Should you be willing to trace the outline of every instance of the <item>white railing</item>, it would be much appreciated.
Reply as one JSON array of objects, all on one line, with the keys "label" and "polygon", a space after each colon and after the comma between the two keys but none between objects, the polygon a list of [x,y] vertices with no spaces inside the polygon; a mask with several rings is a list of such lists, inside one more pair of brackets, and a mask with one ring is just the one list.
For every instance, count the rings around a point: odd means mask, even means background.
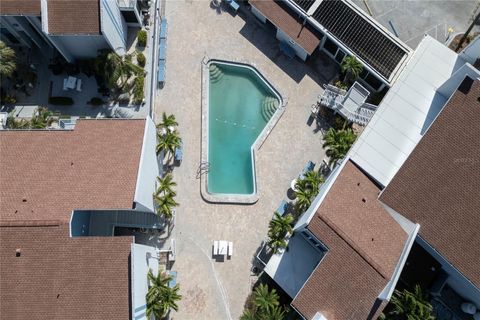
[{"label": "white railing", "polygon": [[137,7],[137,0],[117,0],[118,6],[121,8],[130,8]]},{"label": "white railing", "polygon": [[[337,112],[343,117],[349,121],[365,126],[373,116],[377,108],[377,106],[367,103],[362,102],[362,105],[353,105],[350,103],[347,107],[344,103],[346,100],[348,92],[332,85],[326,85],[324,93],[320,98],[320,104]],[[368,90],[364,92],[363,87],[355,87],[360,93],[368,96]]]}]

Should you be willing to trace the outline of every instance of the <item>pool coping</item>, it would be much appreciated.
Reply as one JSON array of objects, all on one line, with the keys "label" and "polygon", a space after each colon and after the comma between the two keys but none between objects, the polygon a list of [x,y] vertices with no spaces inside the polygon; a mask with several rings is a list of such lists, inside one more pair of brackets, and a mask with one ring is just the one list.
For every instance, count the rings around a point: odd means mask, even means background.
[{"label": "pool coping", "polygon": [[[258,67],[253,63],[239,59],[224,59],[216,58],[212,59],[205,56],[202,60],[201,65],[201,76],[202,80],[201,97],[201,125],[202,129],[201,150],[201,162],[199,168],[201,191],[201,196],[205,201],[213,203],[252,204],[256,203],[259,199],[257,186],[256,169],[255,163],[256,161],[256,154],[259,150],[272,130],[277,124],[284,112],[287,104],[287,100],[275,86],[266,78]],[[201,171],[202,164],[208,164],[208,150],[209,102],[209,67],[212,62],[227,64],[238,65],[249,68],[254,71],[277,96],[280,100],[280,104],[276,111],[267,123],[251,147],[254,184],[254,193],[243,195],[237,194],[226,194],[210,193],[208,190],[208,171],[204,172]]]}]

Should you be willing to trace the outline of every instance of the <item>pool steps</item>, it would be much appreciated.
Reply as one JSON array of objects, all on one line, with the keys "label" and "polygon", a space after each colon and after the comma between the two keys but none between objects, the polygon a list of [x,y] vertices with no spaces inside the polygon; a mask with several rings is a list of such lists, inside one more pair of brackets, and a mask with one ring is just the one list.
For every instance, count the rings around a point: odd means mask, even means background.
[{"label": "pool steps", "polygon": [[262,103],[261,108],[261,114],[264,119],[267,123],[277,110],[278,106],[278,102],[279,103],[277,98],[271,96],[267,96]]},{"label": "pool steps", "polygon": [[210,65],[209,69],[210,77],[210,81],[211,83],[215,83],[221,80],[224,74],[220,68],[215,65]]}]

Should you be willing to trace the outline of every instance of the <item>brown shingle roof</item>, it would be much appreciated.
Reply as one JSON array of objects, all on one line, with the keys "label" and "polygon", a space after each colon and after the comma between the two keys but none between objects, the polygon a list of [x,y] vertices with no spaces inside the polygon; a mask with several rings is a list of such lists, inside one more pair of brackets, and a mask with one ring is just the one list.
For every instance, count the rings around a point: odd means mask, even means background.
[{"label": "brown shingle roof", "polygon": [[306,50],[308,54],[312,54],[315,49],[320,44],[320,38],[315,30],[308,25],[304,26],[302,24],[298,19],[298,15],[295,14],[288,8],[279,1],[267,0],[250,0],[249,3],[263,14],[270,21],[275,25],[282,30],[291,38],[304,49]]},{"label": "brown shingle roof", "polygon": [[22,15],[41,16],[41,5],[40,0],[2,0],[0,3],[0,15]]},{"label": "brown shingle roof", "polygon": [[355,320],[366,319],[372,310],[378,296],[392,276],[407,239],[407,235],[397,222],[387,213],[377,198],[380,190],[353,162],[348,160],[308,226],[310,231],[329,248],[328,253],[314,271],[293,302],[294,307],[309,320],[319,310],[329,319]]},{"label": "brown shingle roof", "polygon": [[480,239],[479,235],[480,225],[480,137],[480,81],[467,78],[454,94],[391,182],[379,199],[407,218],[420,224],[420,235],[461,272],[473,282],[476,286],[480,288]]},{"label": "brown shingle roof", "polygon": [[0,170],[2,178],[0,180],[0,220],[8,221],[21,220],[58,220],[68,223],[72,209],[125,209],[132,208],[135,190],[145,124],[145,120],[106,120],[80,120],[73,131],[0,131]]},{"label": "brown shingle roof", "polygon": [[100,34],[100,13],[99,0],[48,0],[47,4],[48,12],[48,34],[95,35]]},{"label": "brown shingle roof", "polygon": [[[133,237],[96,237],[69,238],[67,226],[48,226],[20,227],[0,227],[0,271],[0,314],[3,319],[125,319],[130,318],[129,302],[130,298],[129,287],[129,258]],[[20,257],[16,257],[16,249],[20,249]]]}]

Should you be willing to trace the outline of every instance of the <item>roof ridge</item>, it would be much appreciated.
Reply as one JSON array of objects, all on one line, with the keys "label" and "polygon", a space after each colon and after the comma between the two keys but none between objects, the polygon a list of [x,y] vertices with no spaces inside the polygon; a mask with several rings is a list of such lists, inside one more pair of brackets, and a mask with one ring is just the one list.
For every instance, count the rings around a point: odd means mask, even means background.
[{"label": "roof ridge", "polygon": [[390,279],[386,271],[377,263],[363,250],[357,245],[355,243],[347,234],[341,230],[341,228],[330,219],[321,214],[317,215],[326,225],[352,248],[356,252],[379,274],[385,279]]},{"label": "roof ridge", "polygon": [[0,220],[0,227],[41,227],[39,226],[48,227],[57,227],[61,225],[62,224],[60,220],[10,220],[12,221],[4,220]]}]

